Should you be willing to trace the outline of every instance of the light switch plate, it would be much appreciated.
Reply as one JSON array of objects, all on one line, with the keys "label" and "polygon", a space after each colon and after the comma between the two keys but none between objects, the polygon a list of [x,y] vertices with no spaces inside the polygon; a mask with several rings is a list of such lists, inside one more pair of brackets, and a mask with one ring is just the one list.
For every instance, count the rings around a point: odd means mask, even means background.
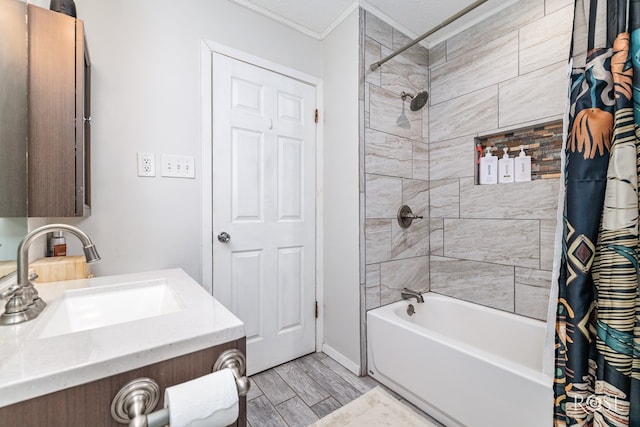
[{"label": "light switch plate", "polygon": [[165,177],[188,178],[195,178],[195,160],[194,156],[162,154],[161,159],[162,168],[161,169],[161,176]]},{"label": "light switch plate", "polygon": [[141,153],[137,153],[138,176],[145,177],[156,177],[155,166],[155,159],[153,153]]}]

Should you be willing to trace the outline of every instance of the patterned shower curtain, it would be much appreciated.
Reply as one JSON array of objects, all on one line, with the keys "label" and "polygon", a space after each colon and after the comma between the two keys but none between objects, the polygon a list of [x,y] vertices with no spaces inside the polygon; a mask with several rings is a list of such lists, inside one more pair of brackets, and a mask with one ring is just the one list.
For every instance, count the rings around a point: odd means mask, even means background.
[{"label": "patterned shower curtain", "polygon": [[559,273],[555,339],[554,426],[640,426],[640,315],[638,218],[639,214],[638,183],[640,164],[640,0],[576,0],[575,5],[567,137],[565,148],[565,198],[562,250]]}]

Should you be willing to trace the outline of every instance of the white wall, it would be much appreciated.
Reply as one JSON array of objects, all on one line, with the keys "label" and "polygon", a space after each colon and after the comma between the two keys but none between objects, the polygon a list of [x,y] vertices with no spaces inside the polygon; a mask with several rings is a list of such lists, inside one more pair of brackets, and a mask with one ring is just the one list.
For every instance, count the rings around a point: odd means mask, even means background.
[{"label": "white wall", "polygon": [[[203,39],[231,47],[313,76],[322,77],[325,83],[323,201],[325,210],[324,233],[324,339],[329,351],[351,370],[359,367],[359,292],[358,155],[358,10],[354,12],[321,42],[226,0],[187,0],[178,2],[143,0],[76,0],[78,17],[85,21],[92,63],[92,138],[93,212],[89,219],[48,219],[77,225],[90,235],[102,256],[102,261],[91,266],[96,275],[105,275],[174,267],[181,267],[197,280],[201,281],[201,183],[198,169],[196,180],[160,178],[159,170],[160,153],[194,155],[198,166],[201,159],[200,74],[200,43]],[[136,152],[156,153],[156,178],[137,178]],[[67,239],[71,250],[78,247],[74,239]],[[39,6],[48,7],[48,1],[34,0]]]},{"label": "white wall", "polygon": [[[202,39],[217,42],[315,76],[321,76],[321,42],[226,0],[184,0],[179,2],[163,0],[110,1],[76,0],[78,15],[85,22],[92,63],[92,161],[93,191],[92,216],[88,219],[65,221],[79,226],[90,235],[102,256],[102,261],[91,268],[98,275],[113,274],[176,267],[181,267],[197,280],[201,280],[201,179],[199,168],[201,157],[200,79],[200,51]],[[191,155],[196,157],[196,180],[160,178],[160,153]],[[156,154],[156,178],[137,177],[136,152],[151,152]]]},{"label": "white wall", "polygon": [[323,40],[323,77],[325,86],[324,103],[324,178],[323,182],[324,230],[324,334],[325,350],[334,357],[342,356],[348,360],[340,360],[345,366],[358,369],[360,361],[359,280],[359,184],[358,171],[359,157],[358,72],[359,44],[358,34],[359,22],[358,10],[355,10]]}]

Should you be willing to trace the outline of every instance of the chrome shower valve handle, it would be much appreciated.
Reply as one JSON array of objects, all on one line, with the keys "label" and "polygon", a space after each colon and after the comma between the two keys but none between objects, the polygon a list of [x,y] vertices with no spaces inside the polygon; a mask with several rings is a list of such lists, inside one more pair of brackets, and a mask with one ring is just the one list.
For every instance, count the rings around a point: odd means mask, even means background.
[{"label": "chrome shower valve handle", "polygon": [[409,206],[403,204],[398,211],[397,215],[397,219],[399,224],[401,228],[407,228],[411,225],[414,220],[419,219],[423,219],[423,216],[414,214]]}]

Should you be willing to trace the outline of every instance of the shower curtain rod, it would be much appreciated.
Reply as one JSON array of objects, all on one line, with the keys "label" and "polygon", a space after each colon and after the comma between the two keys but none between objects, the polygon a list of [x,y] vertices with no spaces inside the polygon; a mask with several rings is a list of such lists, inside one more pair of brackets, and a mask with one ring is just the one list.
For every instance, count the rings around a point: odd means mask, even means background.
[{"label": "shower curtain rod", "polygon": [[374,71],[383,64],[421,41],[432,34],[444,27],[488,1],[489,0],[478,0],[458,12],[438,25],[412,41],[403,47],[393,52],[379,61],[374,63],[370,66],[370,70]]}]

